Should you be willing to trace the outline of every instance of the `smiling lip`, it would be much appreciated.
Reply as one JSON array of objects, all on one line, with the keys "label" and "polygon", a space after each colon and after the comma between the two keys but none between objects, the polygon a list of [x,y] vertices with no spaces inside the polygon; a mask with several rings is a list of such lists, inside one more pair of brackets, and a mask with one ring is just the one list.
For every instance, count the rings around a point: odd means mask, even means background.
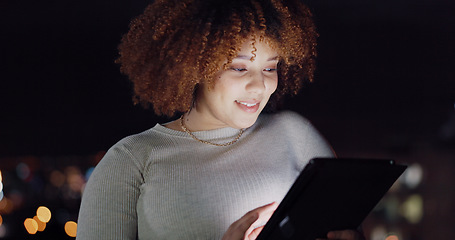
[{"label": "smiling lip", "polygon": [[258,111],[260,105],[260,101],[239,101],[237,100],[235,101],[237,105],[238,106],[243,110],[249,113],[254,113]]}]

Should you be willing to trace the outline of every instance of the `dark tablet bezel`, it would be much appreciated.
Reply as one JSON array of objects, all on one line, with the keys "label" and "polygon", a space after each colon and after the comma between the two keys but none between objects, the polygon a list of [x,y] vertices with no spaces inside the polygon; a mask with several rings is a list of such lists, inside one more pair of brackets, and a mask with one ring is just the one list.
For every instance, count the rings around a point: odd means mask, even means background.
[{"label": "dark tablet bezel", "polygon": [[285,239],[306,239],[325,238],[328,231],[348,229],[356,229],[399,177],[405,170],[407,166],[395,164],[394,160],[381,159],[324,158],[314,158],[307,164],[256,240]]}]

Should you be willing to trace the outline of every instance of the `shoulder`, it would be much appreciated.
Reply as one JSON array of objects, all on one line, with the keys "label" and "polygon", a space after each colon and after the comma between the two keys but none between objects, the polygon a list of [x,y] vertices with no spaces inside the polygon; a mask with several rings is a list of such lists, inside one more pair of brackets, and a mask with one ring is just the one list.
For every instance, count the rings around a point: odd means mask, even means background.
[{"label": "shoulder", "polygon": [[258,121],[260,125],[263,125],[269,128],[280,128],[281,131],[286,129],[295,130],[305,128],[312,128],[312,124],[309,120],[297,113],[292,111],[283,111],[278,113],[268,114],[263,114]]},{"label": "shoulder", "polygon": [[146,165],[150,158],[150,152],[148,146],[153,146],[155,142],[159,142],[155,132],[152,128],[147,130],[140,133],[128,136],[122,139],[110,147],[102,159],[97,166],[98,169],[111,169],[112,172],[115,168],[121,171],[127,169],[133,168],[142,171]]},{"label": "shoulder", "polygon": [[283,111],[278,113],[273,116],[279,120],[284,121],[288,123],[295,123],[299,124],[310,125],[310,121],[301,115],[295,112],[287,110],[288,111]]},{"label": "shoulder", "polygon": [[142,148],[143,150],[145,146],[151,146],[155,144],[155,143],[160,141],[156,138],[159,138],[161,136],[154,130],[157,126],[154,127],[142,132],[125,137],[112,146],[110,150],[115,149],[120,149],[123,151],[127,151],[133,153],[140,153]]},{"label": "shoulder", "polygon": [[271,136],[273,135],[276,138],[286,139],[286,141],[290,141],[294,143],[308,143],[308,141],[314,142],[317,144],[326,144],[326,142],[322,135],[319,132],[311,123],[308,119],[295,112],[289,111],[283,111],[278,113],[268,114],[264,114],[258,121],[258,126],[257,128]]},{"label": "shoulder", "polygon": [[268,136],[274,136],[274,139],[284,142],[291,147],[298,149],[297,151],[303,151],[316,156],[326,156],[328,157],[333,156],[333,151],[326,140],[308,119],[295,112],[289,111],[284,111],[272,114],[265,114],[259,119],[258,124],[260,129],[267,133]]}]

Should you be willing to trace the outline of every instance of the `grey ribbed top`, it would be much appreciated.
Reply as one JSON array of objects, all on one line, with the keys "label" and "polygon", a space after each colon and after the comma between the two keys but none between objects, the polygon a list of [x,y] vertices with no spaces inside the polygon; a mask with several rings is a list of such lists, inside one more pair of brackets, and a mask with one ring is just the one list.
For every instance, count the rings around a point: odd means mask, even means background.
[{"label": "grey ribbed top", "polygon": [[[153,128],[139,134],[127,137],[113,146],[97,166],[85,188],[79,215],[77,239],[220,239],[231,223],[256,207],[275,201],[280,202],[305,164],[313,157],[329,157],[334,155],[329,146],[307,120],[292,112],[284,112],[271,115],[261,115],[257,122],[245,132],[237,143],[226,147],[213,146],[198,142],[183,132],[172,130],[158,124]],[[231,141],[238,133],[237,129],[224,128],[216,130],[193,133],[201,139],[223,143]]]}]

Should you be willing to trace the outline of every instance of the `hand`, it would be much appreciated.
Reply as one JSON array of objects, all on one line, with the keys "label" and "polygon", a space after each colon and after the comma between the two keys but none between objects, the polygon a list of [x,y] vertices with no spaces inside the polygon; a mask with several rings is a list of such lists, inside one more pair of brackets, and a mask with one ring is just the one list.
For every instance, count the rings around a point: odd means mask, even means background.
[{"label": "hand", "polygon": [[253,240],[257,237],[267,221],[268,221],[278,206],[274,201],[273,203],[262,206],[252,210],[239,219],[232,224],[230,226],[224,235],[222,240]]},{"label": "hand", "polygon": [[365,237],[360,232],[353,230],[343,230],[341,231],[330,231],[327,235],[327,239],[346,240],[365,240]]}]

